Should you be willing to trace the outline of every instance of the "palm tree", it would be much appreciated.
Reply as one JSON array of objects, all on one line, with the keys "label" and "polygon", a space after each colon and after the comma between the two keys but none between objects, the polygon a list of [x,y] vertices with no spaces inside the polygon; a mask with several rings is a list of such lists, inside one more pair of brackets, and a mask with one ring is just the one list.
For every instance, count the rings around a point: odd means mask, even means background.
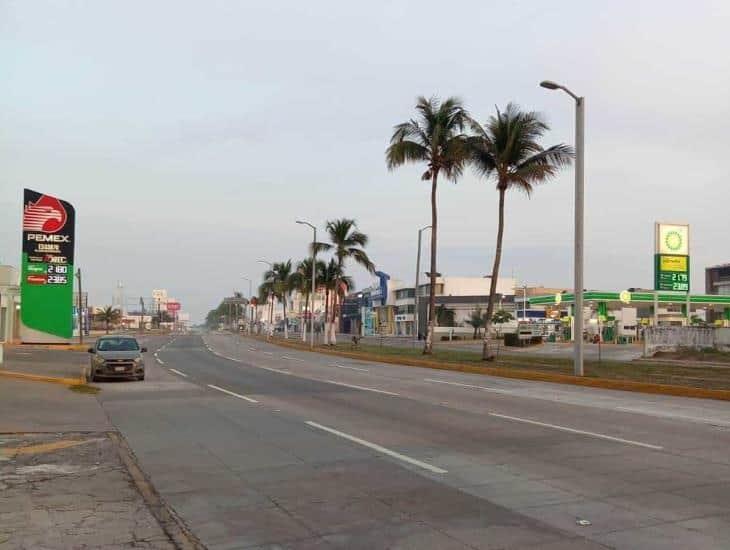
[{"label": "palm tree", "polygon": [[486,318],[487,322],[484,337],[483,360],[493,360],[495,356],[489,349],[488,336],[494,310],[494,303],[501,259],[504,228],[504,208],[506,191],[513,189],[519,190],[530,196],[535,185],[546,182],[555,176],[561,168],[570,164],[574,154],[572,148],[562,143],[544,149],[539,140],[550,128],[539,113],[530,111],[523,111],[515,104],[509,103],[503,113],[498,108],[496,115],[492,116],[483,127],[472,120],[471,126],[475,135],[469,139],[471,163],[478,174],[488,179],[494,179],[499,195],[498,225],[497,240],[491,279]]},{"label": "palm tree", "polygon": [[[338,300],[343,289],[343,281],[345,264],[346,260],[351,259],[370,273],[374,272],[375,266],[368,256],[364,249],[368,242],[368,236],[358,230],[355,220],[346,218],[328,221],[325,228],[331,243],[318,243],[314,245],[318,252],[330,250],[333,252],[336,268],[331,314],[331,323],[328,336],[325,327],[325,342],[334,345],[336,341],[336,324],[338,316]],[[346,288],[353,288],[350,283]]]},{"label": "palm tree", "polygon": [[483,312],[480,307],[479,307],[472,311],[469,318],[465,320],[465,324],[466,323],[474,328],[474,335],[473,337],[475,341],[478,336],[479,329],[484,326],[485,322],[485,316]]},{"label": "palm tree", "polygon": [[[315,297],[311,296],[312,302],[310,307],[308,305],[312,287],[312,258],[306,258],[298,263],[296,271],[292,273],[292,279],[291,284],[293,289],[299,291],[304,297],[304,309],[309,308],[310,314],[310,318],[313,319],[314,309],[314,301]],[[315,266],[315,288],[320,286],[326,265],[323,261],[317,260]],[[302,315],[302,340],[306,342],[306,323]]]},{"label": "palm tree", "polygon": [[413,119],[395,126],[386,155],[387,165],[390,171],[407,163],[426,163],[426,171],[421,175],[422,180],[431,182],[431,247],[428,327],[423,354],[432,354],[435,313],[435,291],[437,267],[437,185],[440,173],[455,182],[462,173],[465,162],[468,158],[467,137],[463,132],[469,121],[469,117],[460,100],[452,97],[442,102],[436,98],[419,97],[416,104],[419,120]]},{"label": "palm tree", "polygon": [[295,279],[292,278],[292,264],[290,259],[284,262],[277,262],[273,263],[271,268],[263,275],[271,286],[272,293],[275,298],[283,303],[284,339],[288,338],[287,304]]},{"label": "palm tree", "polygon": [[[335,258],[331,258],[329,262],[325,264],[322,272],[321,285],[325,291],[325,308],[324,312],[325,328],[325,343],[330,343],[330,337],[328,331],[328,325],[329,313],[334,307],[335,295],[338,288],[344,287],[348,289],[355,287],[353,281],[349,276],[344,274]],[[331,303],[332,307],[330,307],[330,295],[332,295],[332,299]]]},{"label": "palm tree", "polygon": [[96,315],[97,320],[105,323],[106,333],[108,334],[110,329],[110,325],[117,322],[121,317],[121,312],[111,306],[106,306],[101,309]]}]

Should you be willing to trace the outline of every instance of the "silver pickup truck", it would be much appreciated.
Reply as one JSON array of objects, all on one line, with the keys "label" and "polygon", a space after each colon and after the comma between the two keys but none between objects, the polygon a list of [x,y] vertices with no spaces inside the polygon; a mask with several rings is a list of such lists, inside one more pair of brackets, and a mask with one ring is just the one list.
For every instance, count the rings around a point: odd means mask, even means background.
[{"label": "silver pickup truck", "polygon": [[145,377],[145,366],[142,354],[148,350],[144,347],[140,347],[135,337],[114,335],[101,337],[97,340],[95,346],[87,350],[91,355],[90,360],[89,379],[94,382],[102,378],[129,378],[143,381]]}]

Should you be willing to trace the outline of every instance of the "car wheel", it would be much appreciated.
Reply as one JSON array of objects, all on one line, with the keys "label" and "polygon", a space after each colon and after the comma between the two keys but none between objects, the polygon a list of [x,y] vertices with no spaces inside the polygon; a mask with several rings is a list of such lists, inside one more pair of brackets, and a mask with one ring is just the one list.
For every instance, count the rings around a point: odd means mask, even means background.
[{"label": "car wheel", "polygon": [[98,378],[96,374],[94,369],[91,369],[90,374],[89,372],[88,380],[91,382],[97,382],[98,380]]},{"label": "car wheel", "polygon": [[137,378],[138,381],[143,381],[145,378],[145,374],[141,374],[143,375],[139,375]]}]

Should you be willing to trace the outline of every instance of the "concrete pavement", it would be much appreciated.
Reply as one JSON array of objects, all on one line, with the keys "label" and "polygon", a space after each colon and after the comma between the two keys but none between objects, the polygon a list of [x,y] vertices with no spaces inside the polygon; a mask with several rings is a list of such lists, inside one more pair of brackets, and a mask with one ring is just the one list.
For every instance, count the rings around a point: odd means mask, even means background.
[{"label": "concrete pavement", "polygon": [[104,383],[99,399],[112,422],[122,431],[159,492],[203,542],[211,548],[250,548],[276,544],[288,548],[603,548],[723,548],[730,545],[730,461],[728,454],[730,415],[726,403],[577,388],[354,361],[293,350],[225,335],[181,336],[158,352],[156,366],[143,384]]}]

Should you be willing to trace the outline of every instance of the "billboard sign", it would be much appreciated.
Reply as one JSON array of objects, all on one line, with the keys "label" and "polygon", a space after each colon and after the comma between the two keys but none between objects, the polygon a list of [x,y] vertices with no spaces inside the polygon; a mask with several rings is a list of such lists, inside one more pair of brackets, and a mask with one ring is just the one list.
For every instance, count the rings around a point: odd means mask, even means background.
[{"label": "billboard sign", "polygon": [[663,223],[655,223],[655,263],[654,267],[655,277],[655,290],[667,291],[690,292],[689,226],[685,224]]},{"label": "billboard sign", "polygon": [[180,310],[182,305],[178,302],[170,301],[168,301],[166,305],[166,308],[168,312],[176,312]]},{"label": "billboard sign", "polygon": [[21,293],[21,318],[24,330],[21,335],[23,342],[51,342],[71,338],[73,330],[73,305],[75,210],[71,204],[52,196],[24,189],[22,228]]}]

